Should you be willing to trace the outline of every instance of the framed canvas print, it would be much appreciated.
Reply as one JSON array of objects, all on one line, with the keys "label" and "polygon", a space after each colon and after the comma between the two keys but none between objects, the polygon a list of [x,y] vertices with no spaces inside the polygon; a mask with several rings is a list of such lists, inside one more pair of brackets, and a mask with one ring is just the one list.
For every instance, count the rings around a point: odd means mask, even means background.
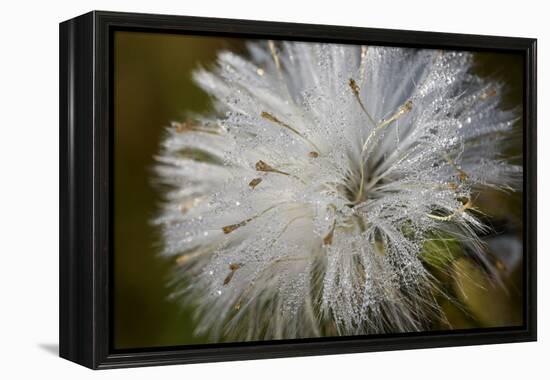
[{"label": "framed canvas print", "polygon": [[532,39],[106,12],[94,12],[60,23],[60,356],[91,368],[105,368],[528,341],[536,340],[536,40]]}]

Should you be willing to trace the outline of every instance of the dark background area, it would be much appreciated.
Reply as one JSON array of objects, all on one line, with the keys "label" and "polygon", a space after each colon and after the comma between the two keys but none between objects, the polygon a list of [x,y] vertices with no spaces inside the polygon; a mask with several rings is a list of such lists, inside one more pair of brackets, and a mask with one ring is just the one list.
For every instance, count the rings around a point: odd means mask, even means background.
[{"label": "dark background area", "polygon": [[[164,128],[172,121],[184,121],[188,112],[203,112],[209,109],[209,99],[191,80],[191,72],[200,65],[208,67],[214,63],[217,52],[224,49],[243,51],[244,41],[236,39],[132,32],[115,32],[114,83],[115,189],[114,210],[114,338],[115,348],[131,348],[206,343],[205,339],[193,335],[192,310],[184,309],[176,302],[168,299],[171,290],[167,285],[174,263],[159,256],[161,242],[158,228],[149,222],[157,215],[161,196],[153,185],[153,156],[157,153]],[[511,292],[490,286],[470,288],[468,306],[472,314],[467,316],[460,310],[450,305],[443,305],[453,328],[488,327],[493,324],[506,325],[521,323],[521,272],[515,271],[507,280]],[[481,75],[490,75],[508,82],[510,91],[504,99],[508,106],[522,104],[522,58],[514,55],[484,53],[476,55],[477,69]],[[495,194],[486,194],[488,210],[512,221],[518,228],[515,234],[521,235],[521,195],[506,197]],[[460,263],[462,272],[468,272],[470,277],[483,279],[468,262]],[[509,155],[521,156],[521,145],[519,140],[516,148],[510,150]],[[518,125],[518,140],[522,136]]]},{"label": "dark background area", "polygon": [[167,300],[170,290],[167,285],[171,272],[172,262],[159,256],[160,248],[160,235],[157,227],[149,222],[157,215],[160,197],[152,182],[154,161],[153,156],[157,153],[164,128],[172,121],[185,120],[185,113],[206,111],[209,104],[208,96],[193,84],[190,73],[200,65],[214,62],[216,54],[221,49],[241,48],[242,41],[217,38],[130,32],[116,32],[115,37],[114,84],[115,98],[115,199],[114,203],[115,211],[115,287],[114,291],[115,321],[115,348],[159,346],[199,343],[205,342],[192,336],[193,326],[189,310],[184,310],[175,302]]}]

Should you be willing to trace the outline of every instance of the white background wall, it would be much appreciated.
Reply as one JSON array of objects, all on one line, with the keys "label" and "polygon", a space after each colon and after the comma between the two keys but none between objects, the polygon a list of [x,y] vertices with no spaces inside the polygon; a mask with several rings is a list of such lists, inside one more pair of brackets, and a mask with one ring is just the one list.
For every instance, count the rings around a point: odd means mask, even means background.
[{"label": "white background wall", "polygon": [[[550,79],[548,51],[550,38],[549,11],[544,8],[545,1],[473,1],[469,0],[439,1],[342,0],[308,3],[295,0],[250,1],[240,0],[118,1],[92,0],[64,2],[15,0],[3,2],[0,25],[0,121],[0,375],[3,379],[38,378],[84,379],[88,378],[131,379],[283,379],[299,378],[314,379],[391,379],[396,378],[449,379],[549,379],[548,302],[550,268],[546,256],[550,244],[548,237],[550,206],[547,195],[550,166],[550,151],[544,149],[550,139],[545,123],[548,119]],[[534,37],[539,39],[538,123],[539,127],[539,343],[532,343],[285,359],[104,371],[96,373],[56,357],[58,332],[58,22],[95,9],[173,14],[417,30]]]}]

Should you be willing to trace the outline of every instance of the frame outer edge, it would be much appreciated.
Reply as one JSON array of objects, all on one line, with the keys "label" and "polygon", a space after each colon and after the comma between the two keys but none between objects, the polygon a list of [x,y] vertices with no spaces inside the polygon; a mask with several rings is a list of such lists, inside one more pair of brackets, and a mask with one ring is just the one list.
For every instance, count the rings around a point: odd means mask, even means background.
[{"label": "frame outer edge", "polygon": [[94,314],[93,289],[94,280],[93,261],[93,180],[93,99],[93,69],[92,60],[94,49],[93,42],[92,13],[88,13],[60,24],[59,34],[60,40],[60,110],[60,150],[59,155],[60,183],[60,234],[59,323],[59,356],[90,368],[94,368],[94,359],[95,333],[93,327]]},{"label": "frame outer edge", "polygon": [[[536,339],[536,210],[529,209],[536,206],[536,43],[534,39],[421,32],[251,21],[95,11],[60,24],[60,356],[93,369],[253,359],[423,348],[532,341]],[[366,39],[384,44],[463,47],[470,46],[474,49],[499,49],[525,53],[525,116],[527,129],[524,142],[527,169],[526,209],[532,213],[524,220],[529,229],[525,246],[529,251],[527,289],[528,295],[526,324],[523,329],[508,331],[466,332],[436,336],[385,337],[357,340],[301,343],[285,341],[273,346],[261,345],[193,348],[171,351],[153,350],[123,353],[111,352],[109,333],[112,328],[109,318],[110,256],[109,226],[111,209],[109,190],[112,184],[110,146],[113,136],[110,123],[112,116],[110,93],[109,31],[118,27],[148,29],[166,32],[217,33],[228,36],[315,40],[331,42],[341,39],[350,43]]]},{"label": "frame outer edge", "polygon": [[71,122],[71,106],[69,102],[71,95],[71,73],[69,69],[72,65],[71,43],[72,35],[72,21],[67,21],[59,25],[59,146],[59,202],[60,206],[59,215],[59,243],[60,247],[59,258],[59,341],[59,355],[64,358],[70,359],[73,350],[71,336],[74,326],[70,317],[71,302],[72,298],[70,294],[71,288],[70,283],[72,283],[70,258],[71,244],[70,237],[72,233],[70,219],[70,178],[68,174],[70,170],[70,143],[69,126]]}]

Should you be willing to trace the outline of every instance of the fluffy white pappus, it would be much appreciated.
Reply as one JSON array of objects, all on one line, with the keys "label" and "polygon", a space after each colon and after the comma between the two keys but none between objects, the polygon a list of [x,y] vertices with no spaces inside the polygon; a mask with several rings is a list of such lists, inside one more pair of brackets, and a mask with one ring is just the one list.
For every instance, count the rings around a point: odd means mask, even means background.
[{"label": "fluffy white pappus", "polygon": [[226,51],[219,54],[216,68],[194,72],[195,82],[213,98],[213,113],[168,127],[158,158],[158,179],[167,186],[165,206],[155,222],[163,226],[164,254],[175,259],[174,297],[195,307],[198,319],[196,332],[218,340],[251,340],[418,331],[427,328],[440,315],[435,296],[442,291],[428,270],[423,255],[425,245],[438,236],[450,237],[483,255],[477,235],[485,228],[475,209],[475,193],[487,187],[511,192],[521,184],[522,169],[507,162],[501,154],[521,110],[505,110],[500,106],[503,84],[482,79],[472,72],[472,55],[465,52],[271,41],[249,44],[249,59]]}]

